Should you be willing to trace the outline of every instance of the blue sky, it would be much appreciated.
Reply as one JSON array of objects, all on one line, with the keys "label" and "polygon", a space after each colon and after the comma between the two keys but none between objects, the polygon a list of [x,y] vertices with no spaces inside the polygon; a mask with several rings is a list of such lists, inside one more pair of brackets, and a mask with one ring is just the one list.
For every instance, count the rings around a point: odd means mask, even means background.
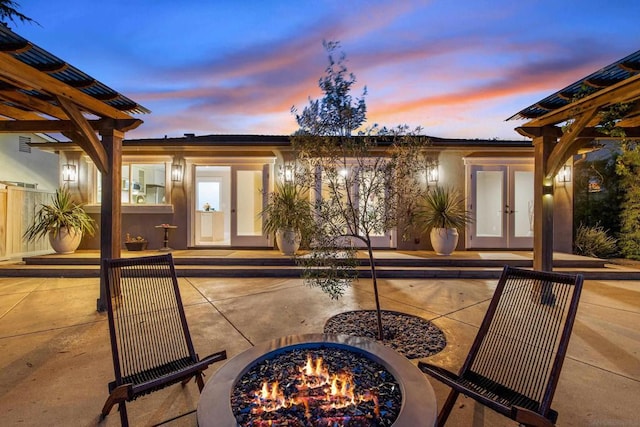
[{"label": "blue sky", "polygon": [[291,134],[297,127],[290,107],[304,108],[311,98],[322,96],[317,84],[328,62],[322,40],[340,40],[349,68],[358,81],[352,95],[357,98],[367,86],[368,124],[422,126],[426,134],[440,137],[522,139],[513,129],[523,122],[504,120],[518,111],[590,73],[640,49],[639,0],[523,0],[445,0],[423,1],[401,0],[304,0],[290,1],[248,0],[238,1],[154,0],[18,0],[21,12],[38,21],[40,25],[12,24],[12,30],[153,111],[140,117],[145,123],[125,136],[131,138],[179,137],[185,133],[208,134]]}]

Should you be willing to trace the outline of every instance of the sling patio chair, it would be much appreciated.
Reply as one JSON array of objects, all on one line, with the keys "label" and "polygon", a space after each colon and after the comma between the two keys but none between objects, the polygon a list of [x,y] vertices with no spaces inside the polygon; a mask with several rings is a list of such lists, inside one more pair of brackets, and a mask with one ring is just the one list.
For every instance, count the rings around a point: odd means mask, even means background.
[{"label": "sling patio chair", "polygon": [[583,276],[525,270],[506,266],[502,273],[486,314],[464,364],[457,375],[443,368],[420,361],[418,365],[422,371],[452,388],[438,416],[437,426],[444,426],[460,392],[461,393],[526,426],[554,426],[559,414],[550,407],[563,364],[577,310],[583,282]]},{"label": "sling patio chair", "polygon": [[226,359],[226,351],[220,351],[201,359],[196,355],[189,331],[180,294],[172,254],[167,254],[135,258],[103,260],[103,271],[105,276],[107,292],[108,319],[115,376],[115,381],[109,383],[109,396],[102,410],[101,420],[107,416],[114,405],[118,404],[122,426],[129,426],[125,403],[180,381],[183,386],[194,377],[200,390],[204,387],[203,372],[210,364]]}]

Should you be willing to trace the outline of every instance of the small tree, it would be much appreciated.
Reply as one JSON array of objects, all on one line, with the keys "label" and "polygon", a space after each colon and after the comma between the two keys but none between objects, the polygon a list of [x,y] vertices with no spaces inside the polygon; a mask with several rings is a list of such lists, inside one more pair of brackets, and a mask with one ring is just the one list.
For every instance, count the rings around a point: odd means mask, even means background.
[{"label": "small tree", "polygon": [[[614,235],[618,235],[620,230],[620,206],[623,194],[619,185],[619,178],[616,173],[616,160],[619,154],[619,150],[614,148],[613,144],[609,144],[591,158],[588,154],[586,159],[574,163],[574,175],[575,179],[574,190],[574,236],[576,235],[579,225],[587,227],[601,227],[609,231]],[[607,150],[611,154],[603,155],[602,150]]]},{"label": "small tree", "polygon": [[616,170],[620,178],[620,186],[624,193],[623,199],[621,204],[619,245],[622,255],[630,259],[640,260],[640,144],[636,141],[623,139],[621,146],[621,154],[617,157]]},{"label": "small tree", "polygon": [[635,103],[618,103],[612,105],[600,112],[600,121],[598,127],[603,134],[620,138],[620,154],[616,159],[616,172],[620,179],[619,186],[623,193],[620,209],[620,233],[618,243],[622,255],[631,259],[640,260],[640,145],[638,140],[628,139],[624,128],[619,127],[620,121],[628,114],[634,111]]},{"label": "small tree", "polygon": [[322,100],[311,100],[300,115],[292,108],[300,129],[294,136],[292,141],[304,173],[296,175],[296,179],[304,181],[309,188],[316,188],[314,233],[311,238],[311,252],[297,260],[305,266],[304,279],[307,284],[319,287],[333,298],[339,298],[357,277],[356,247],[358,243],[367,249],[377,312],[378,339],[384,339],[373,249],[373,237],[386,233],[396,226],[405,232],[411,224],[423,184],[419,182],[424,165],[421,149],[428,142],[418,129],[411,131],[405,125],[390,129],[373,126],[355,136],[351,133],[360,127],[366,119],[366,106],[363,97],[354,101],[349,93],[356,80],[354,75],[347,72],[344,53],[336,61],[332,53],[340,46],[336,41],[323,44],[329,53],[329,65],[326,70],[326,76],[320,79],[319,84],[324,93]]}]

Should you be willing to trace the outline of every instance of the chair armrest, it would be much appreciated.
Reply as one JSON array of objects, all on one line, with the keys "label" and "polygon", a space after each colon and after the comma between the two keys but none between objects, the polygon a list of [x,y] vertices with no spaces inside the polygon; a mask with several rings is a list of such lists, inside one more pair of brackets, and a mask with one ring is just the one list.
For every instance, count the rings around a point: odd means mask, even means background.
[{"label": "chair armrest", "polygon": [[442,382],[447,384],[451,386],[451,383],[455,383],[459,377],[458,375],[444,368],[425,362],[419,361],[418,363],[418,367],[422,372],[427,374]]},{"label": "chair armrest", "polygon": [[227,358],[226,350],[223,350],[218,352],[209,355],[201,359],[200,358],[200,362],[205,362],[209,364],[224,360],[228,359]]}]

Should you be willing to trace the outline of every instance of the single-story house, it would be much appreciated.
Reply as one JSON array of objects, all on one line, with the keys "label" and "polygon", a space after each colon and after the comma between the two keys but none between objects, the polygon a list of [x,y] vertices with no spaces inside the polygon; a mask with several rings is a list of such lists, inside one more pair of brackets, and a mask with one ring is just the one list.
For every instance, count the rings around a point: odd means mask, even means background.
[{"label": "single-story house", "polygon": [[[175,249],[196,248],[269,248],[275,245],[271,237],[263,232],[260,213],[264,206],[268,192],[283,175],[291,148],[289,136],[257,135],[202,135],[186,134],[181,138],[124,139],[122,151],[122,244],[128,235],[132,238],[141,236],[150,241],[150,247],[160,247],[165,233],[160,224],[171,224],[178,228],[170,230],[170,246]],[[462,189],[474,220],[464,232],[457,249],[531,249],[533,244],[533,147],[530,140],[480,140],[447,139],[432,137],[426,149],[432,162],[424,167],[431,168],[427,185],[445,185]],[[79,146],[70,142],[38,145],[42,149],[59,153],[60,171],[70,165],[78,172],[72,181],[63,181],[96,219],[100,216],[101,182],[97,168]],[[554,250],[572,252],[572,182],[566,178],[556,183],[555,237]],[[405,241],[392,232],[375,242],[378,248],[409,250],[430,249],[429,239],[423,234],[418,234]],[[99,241],[97,237],[84,239],[81,249],[99,249]]]}]

